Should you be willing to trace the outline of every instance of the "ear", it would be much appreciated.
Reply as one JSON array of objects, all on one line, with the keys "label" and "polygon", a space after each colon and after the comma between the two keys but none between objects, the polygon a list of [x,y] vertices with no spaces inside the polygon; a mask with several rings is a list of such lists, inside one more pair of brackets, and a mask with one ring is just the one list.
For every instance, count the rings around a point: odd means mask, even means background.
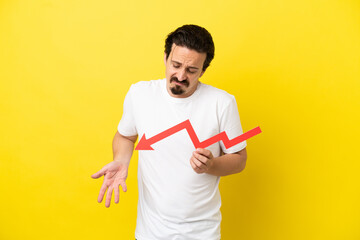
[{"label": "ear", "polygon": [[202,77],[202,76],[205,72],[205,70],[203,70],[200,75],[199,78]]}]

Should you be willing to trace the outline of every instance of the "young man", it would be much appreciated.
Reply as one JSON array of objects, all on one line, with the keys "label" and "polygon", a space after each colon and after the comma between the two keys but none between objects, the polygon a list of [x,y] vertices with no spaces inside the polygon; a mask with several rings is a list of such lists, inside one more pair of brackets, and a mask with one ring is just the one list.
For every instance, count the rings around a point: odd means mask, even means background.
[{"label": "young man", "polygon": [[[113,141],[114,161],[106,165],[98,172],[92,175],[93,179],[104,175],[104,181],[99,193],[98,202],[101,202],[107,188],[105,206],[109,207],[113,190],[115,197],[115,203],[119,203],[119,184],[125,193],[127,189],[126,182],[128,168],[137,137],[146,134],[147,139],[164,131],[184,121],[189,120],[201,142],[221,132],[225,131],[230,139],[243,134],[236,102],[234,97],[224,91],[202,83],[199,80],[214,57],[214,44],[210,33],[204,28],[194,25],[184,25],[168,35],[165,45],[164,61],[166,68],[166,78],[158,80],[139,82],[132,85],[125,98],[123,114]],[[218,142],[204,149],[195,149],[187,131],[184,129],[151,145],[154,150],[139,150],[138,177],[139,197],[135,237],[139,240],[158,239],[198,239],[216,240],[220,239],[220,229],[221,215],[220,210],[221,200],[218,188],[220,176],[241,172],[245,167],[247,155],[245,141],[230,148],[226,149],[222,142]]]}]

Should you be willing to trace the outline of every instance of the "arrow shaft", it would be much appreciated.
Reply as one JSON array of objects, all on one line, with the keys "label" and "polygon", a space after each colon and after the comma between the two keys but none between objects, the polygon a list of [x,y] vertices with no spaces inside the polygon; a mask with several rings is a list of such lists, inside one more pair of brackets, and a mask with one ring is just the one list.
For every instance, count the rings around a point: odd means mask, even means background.
[{"label": "arrow shaft", "polygon": [[229,148],[254,136],[262,132],[259,126],[242,134],[230,140],[229,139],[225,131],[222,132],[210,138],[200,142],[189,120],[187,120],[174,126],[146,140],[144,133],[143,140],[141,147],[137,146],[136,150],[154,150],[149,146],[163,139],[184,129],[186,129],[189,135],[191,140],[196,148],[205,148],[217,142],[222,141],[225,147]]},{"label": "arrow shaft", "polygon": [[150,145],[159,141],[165,138],[182,130],[186,128],[187,129],[188,129],[188,125],[192,126],[191,125],[189,121],[190,120],[187,120],[183,122],[168,129],[152,137],[147,140],[150,144]]},{"label": "arrow shaft", "polygon": [[189,121],[188,127],[187,125],[186,129],[193,143],[196,148],[200,145],[200,142],[195,131],[192,126],[190,122]]},{"label": "arrow shaft", "polygon": [[197,146],[194,144],[196,148],[205,148],[225,138],[227,138],[227,134],[226,136],[225,132],[222,132],[208,139],[203,141],[204,142],[199,143],[199,146]]},{"label": "arrow shaft", "polygon": [[261,133],[261,131],[260,127],[256,127],[256,128],[250,130],[238,136],[231,140],[228,139],[226,135],[226,140],[223,139],[223,142],[226,148],[229,148],[246,140],[260,133]]}]

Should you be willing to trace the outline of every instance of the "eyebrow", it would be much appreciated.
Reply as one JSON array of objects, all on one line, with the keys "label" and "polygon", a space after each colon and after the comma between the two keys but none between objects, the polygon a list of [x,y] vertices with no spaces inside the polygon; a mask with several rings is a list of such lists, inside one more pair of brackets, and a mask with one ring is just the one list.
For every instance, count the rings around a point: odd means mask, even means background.
[{"label": "eyebrow", "polygon": [[[170,61],[173,63],[177,63],[175,64],[183,65],[181,63],[173,60]],[[194,66],[190,66],[187,68],[190,68],[198,70],[199,68]]]}]

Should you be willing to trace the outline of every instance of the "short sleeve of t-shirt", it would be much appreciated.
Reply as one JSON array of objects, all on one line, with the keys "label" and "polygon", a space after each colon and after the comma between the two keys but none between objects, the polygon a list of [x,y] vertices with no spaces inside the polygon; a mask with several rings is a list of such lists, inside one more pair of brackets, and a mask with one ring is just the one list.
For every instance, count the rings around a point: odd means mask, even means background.
[{"label": "short sleeve of t-shirt", "polygon": [[[236,101],[234,96],[231,96],[231,100],[226,103],[223,109],[222,113],[220,117],[220,132],[221,132],[225,131],[229,139],[231,140],[236,137],[242,134],[243,132],[241,124],[238,110]],[[239,151],[245,148],[247,144],[246,141],[244,141],[231,147],[227,149],[225,147],[222,141],[220,142],[222,150],[225,153],[234,153]]]},{"label": "short sleeve of t-shirt", "polygon": [[133,136],[137,135],[137,130],[135,125],[133,107],[132,93],[133,85],[132,85],[127,93],[124,101],[123,110],[123,114],[121,119],[118,125],[118,131],[121,135],[128,136]]}]

